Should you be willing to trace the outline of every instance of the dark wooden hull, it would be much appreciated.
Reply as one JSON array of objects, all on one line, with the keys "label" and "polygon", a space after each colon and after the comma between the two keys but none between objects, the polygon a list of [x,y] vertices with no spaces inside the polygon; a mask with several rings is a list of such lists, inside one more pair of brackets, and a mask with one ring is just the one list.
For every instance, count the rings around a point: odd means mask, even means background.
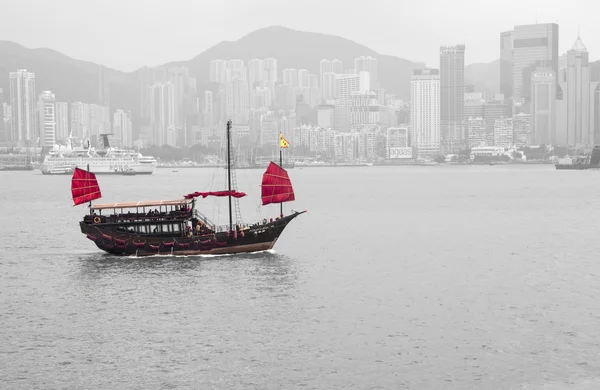
[{"label": "dark wooden hull", "polygon": [[98,248],[110,254],[122,256],[184,255],[216,255],[255,252],[272,249],[281,234],[289,222],[305,211],[292,214],[270,223],[236,233],[220,232],[212,235],[196,236],[190,238],[179,236],[164,236],[129,234],[109,230],[100,225],[91,224],[81,221],[80,226],[82,233],[96,244]]},{"label": "dark wooden hull", "polygon": [[555,164],[555,168],[558,170],[579,170],[596,169],[600,169],[600,166],[596,165],[582,164]]}]

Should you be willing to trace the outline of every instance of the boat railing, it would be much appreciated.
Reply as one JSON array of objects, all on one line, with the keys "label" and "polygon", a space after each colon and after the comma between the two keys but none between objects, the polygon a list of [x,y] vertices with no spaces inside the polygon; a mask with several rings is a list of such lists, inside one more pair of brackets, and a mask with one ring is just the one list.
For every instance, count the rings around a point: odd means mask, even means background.
[{"label": "boat railing", "polygon": [[200,220],[206,225],[210,227],[214,230],[218,227],[216,224],[207,217],[201,213],[196,209],[194,209],[193,212],[193,217],[194,217]]}]

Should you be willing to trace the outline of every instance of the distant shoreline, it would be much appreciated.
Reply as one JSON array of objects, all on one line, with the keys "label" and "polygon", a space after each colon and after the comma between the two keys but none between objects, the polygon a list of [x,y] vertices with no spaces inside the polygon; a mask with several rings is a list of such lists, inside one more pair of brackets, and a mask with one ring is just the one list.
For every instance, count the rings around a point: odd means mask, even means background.
[{"label": "distant shoreline", "polygon": [[[489,162],[469,162],[465,163],[459,162],[429,163],[414,162],[394,163],[374,163],[372,166],[377,167],[413,166],[425,166],[429,167],[440,166],[469,166],[500,165],[554,165],[556,162],[546,161],[529,161],[513,162],[491,161]],[[306,164],[308,165],[295,164],[292,169],[303,168],[317,168],[334,167],[338,168],[361,167],[370,167],[372,165],[360,164],[337,164],[328,163],[324,164]],[[217,168],[221,166],[207,165],[170,165],[166,166],[157,166],[156,169],[179,169],[202,168]],[[239,167],[236,169],[263,169],[266,167]]]}]

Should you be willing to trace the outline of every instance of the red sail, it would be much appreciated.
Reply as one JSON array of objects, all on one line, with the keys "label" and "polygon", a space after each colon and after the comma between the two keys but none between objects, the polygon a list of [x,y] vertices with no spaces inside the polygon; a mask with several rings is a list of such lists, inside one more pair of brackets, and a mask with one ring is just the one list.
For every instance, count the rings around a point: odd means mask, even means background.
[{"label": "red sail", "polygon": [[265,205],[273,203],[280,203],[294,201],[295,197],[292,185],[286,170],[285,170],[275,163],[271,162],[263,175],[261,187],[262,187],[262,205]]},{"label": "red sail", "polygon": [[184,196],[185,199],[190,199],[201,196],[204,198],[208,196],[214,196],[221,197],[228,196],[231,194],[232,197],[239,198],[246,196],[246,193],[242,192],[238,192],[234,190],[230,191],[226,191],[206,192],[195,192]]},{"label": "red sail", "polygon": [[82,204],[102,197],[101,193],[95,174],[78,168],[75,168],[72,179],[71,188],[74,205]]}]

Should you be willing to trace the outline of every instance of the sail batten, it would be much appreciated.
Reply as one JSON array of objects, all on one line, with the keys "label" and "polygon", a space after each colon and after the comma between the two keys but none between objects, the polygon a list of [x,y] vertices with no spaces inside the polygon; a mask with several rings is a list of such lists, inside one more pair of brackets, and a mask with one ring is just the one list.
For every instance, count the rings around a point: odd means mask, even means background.
[{"label": "sail batten", "polygon": [[82,204],[102,197],[102,195],[95,174],[79,168],[75,168],[72,178],[71,189],[74,205]]},{"label": "sail batten", "polygon": [[261,186],[261,193],[262,205],[275,204],[287,202],[295,200],[295,195],[291,181],[286,170],[273,162],[271,162],[267,168],[263,175]]},{"label": "sail batten", "polygon": [[220,191],[200,192],[196,192],[188,194],[183,197],[186,199],[191,199],[193,198],[202,196],[202,198],[205,198],[209,196],[223,197],[231,195],[232,197],[237,198],[241,198],[247,195],[246,194],[246,193],[233,190],[229,191],[225,190],[226,191]]}]

